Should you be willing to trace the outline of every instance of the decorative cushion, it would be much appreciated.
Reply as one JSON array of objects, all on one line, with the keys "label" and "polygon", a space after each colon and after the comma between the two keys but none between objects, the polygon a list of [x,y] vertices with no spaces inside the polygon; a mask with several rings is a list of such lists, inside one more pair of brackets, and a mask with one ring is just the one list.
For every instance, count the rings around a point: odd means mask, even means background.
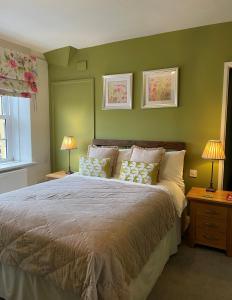
[{"label": "decorative cushion", "polygon": [[160,163],[161,160],[165,152],[165,149],[163,148],[145,148],[139,147],[134,145],[132,148],[132,154],[130,160],[133,161],[137,162],[156,163]]},{"label": "decorative cushion", "polygon": [[109,158],[111,159],[110,166],[110,177],[116,165],[116,163],[118,155],[118,148],[117,146],[107,147],[104,146],[100,147],[93,145],[89,145],[88,147],[88,151],[87,156],[90,158],[99,158],[97,159]]},{"label": "decorative cushion", "polygon": [[122,162],[119,179],[127,181],[140,183],[147,184],[153,184],[157,183],[157,178],[159,167],[159,163],[155,163],[135,162],[126,160],[122,161]]},{"label": "decorative cushion", "polygon": [[110,158],[96,159],[98,158],[91,158],[81,157],[79,161],[79,172],[81,175],[90,176],[100,177],[109,178],[110,176]]},{"label": "decorative cushion", "polygon": [[159,180],[163,180],[174,181],[183,191],[185,186],[184,184],[183,175],[184,159],[186,151],[184,150],[180,150],[182,151],[174,151],[166,152],[160,164],[159,176]]},{"label": "decorative cushion", "polygon": [[119,149],[119,151],[116,165],[115,170],[113,177],[115,178],[119,178],[121,166],[123,160],[130,160],[131,154],[132,154],[132,150],[131,148],[129,149]]}]

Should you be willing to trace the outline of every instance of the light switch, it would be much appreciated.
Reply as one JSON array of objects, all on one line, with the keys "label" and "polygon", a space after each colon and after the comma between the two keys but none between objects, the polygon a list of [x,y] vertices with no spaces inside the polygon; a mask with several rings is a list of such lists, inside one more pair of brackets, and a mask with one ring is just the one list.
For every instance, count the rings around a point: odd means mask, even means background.
[{"label": "light switch", "polygon": [[197,177],[197,170],[191,169],[190,170],[189,176],[195,178]]}]

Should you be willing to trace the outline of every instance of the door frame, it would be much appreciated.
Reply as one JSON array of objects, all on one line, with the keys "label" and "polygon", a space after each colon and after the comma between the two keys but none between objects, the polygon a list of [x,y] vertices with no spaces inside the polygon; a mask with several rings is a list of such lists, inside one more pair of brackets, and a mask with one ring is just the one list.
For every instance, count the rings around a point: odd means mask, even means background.
[{"label": "door frame", "polygon": [[[232,70],[232,62],[225,62],[224,65],[224,70],[223,89],[222,104],[221,119],[221,123],[220,138],[223,145],[225,147],[226,134],[227,114],[228,97],[229,81],[229,72],[231,68]],[[223,189],[224,171],[224,161],[222,160],[223,161],[219,161],[218,178],[218,189]]]}]

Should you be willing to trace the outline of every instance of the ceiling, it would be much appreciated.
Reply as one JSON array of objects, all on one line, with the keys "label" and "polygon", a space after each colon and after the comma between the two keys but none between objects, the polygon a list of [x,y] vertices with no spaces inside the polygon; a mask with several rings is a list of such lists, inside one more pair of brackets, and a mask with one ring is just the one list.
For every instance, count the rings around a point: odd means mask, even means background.
[{"label": "ceiling", "polygon": [[82,48],[126,39],[199,26],[229,21],[232,21],[232,0],[118,0],[19,0],[10,0],[12,1],[1,0],[0,34],[0,38],[26,46],[38,51],[42,52],[66,46],[73,46],[77,48]]}]

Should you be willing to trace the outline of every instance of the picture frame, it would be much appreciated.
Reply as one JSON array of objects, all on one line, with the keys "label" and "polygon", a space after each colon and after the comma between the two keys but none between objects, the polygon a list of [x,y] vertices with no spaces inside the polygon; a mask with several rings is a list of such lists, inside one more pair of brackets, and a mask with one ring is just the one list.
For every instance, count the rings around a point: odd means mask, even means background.
[{"label": "picture frame", "polygon": [[131,73],[124,73],[126,74],[121,74],[107,75],[103,76],[103,103],[102,108],[103,110],[120,109],[132,109],[132,82],[133,74]]},{"label": "picture frame", "polygon": [[146,109],[147,108],[157,108],[174,107],[178,107],[178,76],[179,70],[176,66],[175,68],[170,68],[147,71],[143,71],[143,87],[142,104],[142,108]]}]

